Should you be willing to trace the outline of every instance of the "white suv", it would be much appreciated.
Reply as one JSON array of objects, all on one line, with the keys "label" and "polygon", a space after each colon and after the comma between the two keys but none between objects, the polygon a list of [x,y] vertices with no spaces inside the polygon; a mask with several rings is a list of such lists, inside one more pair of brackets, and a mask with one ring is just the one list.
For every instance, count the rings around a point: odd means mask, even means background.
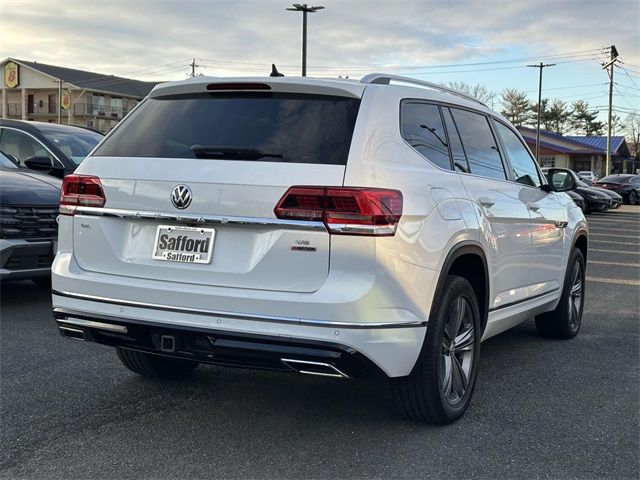
[{"label": "white suv", "polygon": [[149,378],[185,376],[200,363],[279,370],[343,378],[375,376],[389,378],[401,412],[412,419],[447,424],[462,416],[470,401],[478,372],[481,341],[535,316],[538,330],[549,337],[571,338],[579,331],[584,301],[587,226],[581,211],[567,195],[555,192],[571,189],[572,178],[551,169],[548,184],[519,134],[506,120],[477,101],[433,84],[375,73],[358,81],[299,78],[198,78],[160,85],[118,125],[64,183],[60,206],[58,251],[53,267],[53,310],[63,336],[114,346],[124,366]]}]

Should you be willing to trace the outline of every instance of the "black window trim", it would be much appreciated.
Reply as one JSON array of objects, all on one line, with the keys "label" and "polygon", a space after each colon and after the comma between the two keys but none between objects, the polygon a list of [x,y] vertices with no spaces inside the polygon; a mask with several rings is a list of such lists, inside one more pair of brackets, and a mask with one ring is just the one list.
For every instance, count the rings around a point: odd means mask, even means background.
[{"label": "black window trim", "polygon": [[[404,98],[400,100],[399,117],[399,124],[398,122],[400,138],[404,141],[403,142],[424,159],[429,162],[429,164],[445,172],[455,173],[455,171],[450,143],[442,111],[442,104],[439,102],[430,100],[414,98]],[[432,105],[438,108],[438,110],[447,142],[447,148],[449,155],[450,168],[446,169],[436,164],[430,160],[428,158],[407,142],[403,135],[403,106],[406,104],[417,104]]]}]

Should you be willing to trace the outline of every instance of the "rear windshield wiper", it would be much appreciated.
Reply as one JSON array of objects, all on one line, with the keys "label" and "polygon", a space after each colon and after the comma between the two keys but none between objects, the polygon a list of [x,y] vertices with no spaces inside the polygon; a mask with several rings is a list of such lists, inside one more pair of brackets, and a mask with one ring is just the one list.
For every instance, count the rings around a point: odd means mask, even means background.
[{"label": "rear windshield wiper", "polygon": [[267,157],[278,158],[283,158],[282,154],[278,153],[270,153],[264,152],[258,149],[233,146],[217,145],[205,145],[195,144],[190,147],[196,157],[196,158],[227,159],[235,159],[256,160]]}]

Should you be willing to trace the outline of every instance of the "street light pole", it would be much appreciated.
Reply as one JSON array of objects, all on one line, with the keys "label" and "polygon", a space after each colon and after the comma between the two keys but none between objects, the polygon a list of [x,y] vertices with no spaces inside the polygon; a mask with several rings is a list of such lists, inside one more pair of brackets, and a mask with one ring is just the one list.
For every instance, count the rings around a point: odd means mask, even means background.
[{"label": "street light pole", "polygon": [[536,139],[536,149],[535,154],[536,160],[539,164],[540,137],[541,110],[541,103],[542,81],[542,74],[543,68],[548,67],[554,66],[557,64],[544,64],[541,62],[536,65],[527,65],[527,67],[532,67],[540,69],[539,76],[539,87],[537,120]]},{"label": "street light pole", "polygon": [[293,4],[293,8],[285,8],[289,11],[293,11],[302,12],[303,16],[302,33],[302,77],[306,76],[307,56],[307,13],[313,13],[326,7],[322,6],[312,6],[310,7],[306,4]]}]

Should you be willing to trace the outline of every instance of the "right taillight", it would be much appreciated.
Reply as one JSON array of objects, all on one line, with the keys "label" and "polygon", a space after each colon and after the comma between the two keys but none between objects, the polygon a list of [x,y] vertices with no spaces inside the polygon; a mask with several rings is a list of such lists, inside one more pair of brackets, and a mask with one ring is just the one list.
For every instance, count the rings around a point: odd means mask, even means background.
[{"label": "right taillight", "polygon": [[105,196],[100,179],[96,176],[82,175],[74,175],[66,175],[61,186],[60,207],[59,213],[65,215],[75,215],[76,206],[103,207],[105,203]]},{"label": "right taillight", "polygon": [[364,187],[332,187],[294,186],[289,188],[280,200],[274,210],[276,217],[280,219],[316,221],[322,221],[330,232],[334,234],[357,235],[390,236],[395,234],[403,210],[403,199],[401,191],[389,189]]}]

